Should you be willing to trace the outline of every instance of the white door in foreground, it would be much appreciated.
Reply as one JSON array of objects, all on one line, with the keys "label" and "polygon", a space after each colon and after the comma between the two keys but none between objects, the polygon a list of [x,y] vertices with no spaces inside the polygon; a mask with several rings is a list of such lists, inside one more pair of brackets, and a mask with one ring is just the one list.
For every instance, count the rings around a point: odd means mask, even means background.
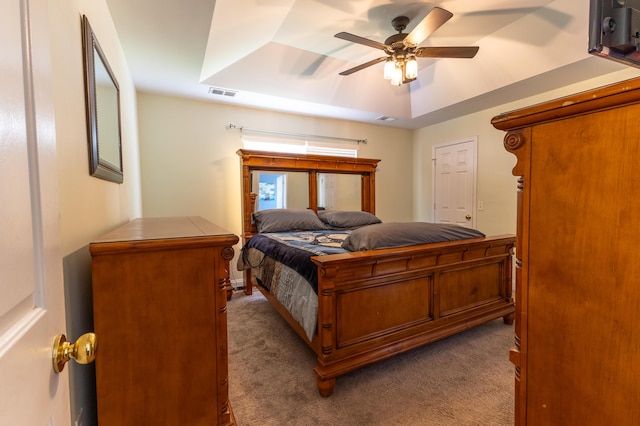
[{"label": "white door in foreground", "polygon": [[3,4],[0,19],[0,38],[2,42],[0,93],[0,371],[0,425],[70,425],[69,393],[67,370],[57,375],[52,368],[52,346],[57,334],[65,331],[63,284],[58,224],[58,203],[55,132],[49,39],[48,1],[43,0],[0,0]]}]

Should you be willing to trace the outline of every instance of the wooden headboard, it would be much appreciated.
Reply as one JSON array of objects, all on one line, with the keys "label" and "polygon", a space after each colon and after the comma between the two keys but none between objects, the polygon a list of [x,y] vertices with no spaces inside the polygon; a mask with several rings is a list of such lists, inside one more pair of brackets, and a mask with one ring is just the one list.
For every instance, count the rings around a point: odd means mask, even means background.
[{"label": "wooden headboard", "polygon": [[380,159],[355,158],[304,154],[293,154],[246,150],[242,149],[236,152],[240,157],[242,176],[242,191],[243,237],[245,241],[257,232],[256,228],[251,222],[251,215],[255,210],[256,194],[252,192],[252,171],[302,172],[308,173],[308,207],[317,212],[318,208],[318,173],[325,173],[361,175],[360,195],[361,199],[361,210],[375,214],[375,173]]}]

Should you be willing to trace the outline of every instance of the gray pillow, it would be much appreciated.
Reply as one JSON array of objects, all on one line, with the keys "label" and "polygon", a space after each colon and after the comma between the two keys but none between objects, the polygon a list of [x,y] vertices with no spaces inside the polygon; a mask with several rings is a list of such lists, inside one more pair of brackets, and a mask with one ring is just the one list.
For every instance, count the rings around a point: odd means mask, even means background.
[{"label": "gray pillow", "polygon": [[484,234],[476,230],[452,224],[438,224],[422,222],[408,222],[406,223],[382,223],[361,227],[351,232],[342,244],[343,248],[350,251],[364,251],[385,248],[400,247],[473,238],[484,237]]},{"label": "gray pillow", "polygon": [[254,212],[252,216],[259,233],[276,232],[305,231],[327,229],[323,222],[320,220],[313,210],[305,209],[271,209]]},{"label": "gray pillow", "polygon": [[363,211],[351,211],[329,210],[324,211],[319,211],[318,214],[319,218],[327,225],[331,228],[344,229],[350,229],[383,222],[380,219],[371,213]]}]

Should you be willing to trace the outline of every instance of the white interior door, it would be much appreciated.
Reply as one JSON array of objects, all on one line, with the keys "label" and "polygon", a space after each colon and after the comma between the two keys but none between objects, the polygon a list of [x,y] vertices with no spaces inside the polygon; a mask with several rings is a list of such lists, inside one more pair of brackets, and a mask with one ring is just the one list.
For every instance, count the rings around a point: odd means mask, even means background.
[{"label": "white interior door", "polygon": [[452,223],[475,229],[476,165],[476,149],[477,141],[475,137],[461,141],[438,145],[433,147],[434,171],[433,181],[434,205],[434,223]]},{"label": "white interior door", "polygon": [[0,92],[0,296],[0,425],[70,425],[69,396],[67,371],[55,375],[52,368],[52,347],[56,335],[65,331],[62,267],[58,227],[58,205],[55,134],[49,40],[48,2],[44,0],[0,0],[2,5],[0,17],[0,35],[2,42]]}]

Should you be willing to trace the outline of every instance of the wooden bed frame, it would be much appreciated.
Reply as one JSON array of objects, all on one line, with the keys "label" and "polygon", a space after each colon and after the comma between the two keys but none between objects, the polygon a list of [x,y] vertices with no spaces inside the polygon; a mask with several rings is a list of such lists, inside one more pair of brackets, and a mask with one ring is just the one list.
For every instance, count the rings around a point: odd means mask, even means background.
[{"label": "wooden bed frame", "polygon": [[[276,309],[317,355],[317,364],[314,369],[320,394],[326,398],[333,393],[337,377],[358,368],[460,332],[501,317],[506,324],[513,324],[514,302],[512,296],[512,250],[515,244],[515,235],[500,236],[399,248],[312,257],[313,262],[318,266],[318,323],[315,335],[310,341],[303,329],[274,297],[261,287],[256,285]],[[242,170],[243,236],[245,243],[257,231],[251,223],[251,214],[255,208],[255,194],[251,193],[251,171],[304,171],[309,173],[309,207],[317,211],[317,173],[345,173],[362,175],[361,198],[362,210],[375,213],[375,170],[379,160],[309,155],[295,155],[239,150]],[[255,283],[250,270],[244,272],[245,293],[250,294]]]}]

